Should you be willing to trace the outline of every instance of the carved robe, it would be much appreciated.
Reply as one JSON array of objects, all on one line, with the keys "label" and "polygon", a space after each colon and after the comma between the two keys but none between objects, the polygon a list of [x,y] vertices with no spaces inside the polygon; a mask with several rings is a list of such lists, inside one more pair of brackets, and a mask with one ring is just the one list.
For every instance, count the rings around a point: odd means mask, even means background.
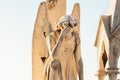
[{"label": "carved robe", "polygon": [[[46,65],[44,66],[46,66],[44,71],[43,74],[44,77],[43,80],[77,80],[77,76],[78,72],[77,71],[76,60],[80,60],[82,62],[80,51],[80,41],[79,36],[78,36],[73,32],[69,32],[67,36],[66,35],[62,42],[60,46],[59,46],[57,50],[58,50],[56,55],[55,56],[53,60],[52,61],[50,57],[49,56],[45,63]],[[57,31],[56,30],[54,34],[49,36],[49,40],[50,42],[51,48],[53,48],[57,42],[59,36],[59,32]],[[83,72],[82,69],[84,68],[81,68],[81,73]]]}]

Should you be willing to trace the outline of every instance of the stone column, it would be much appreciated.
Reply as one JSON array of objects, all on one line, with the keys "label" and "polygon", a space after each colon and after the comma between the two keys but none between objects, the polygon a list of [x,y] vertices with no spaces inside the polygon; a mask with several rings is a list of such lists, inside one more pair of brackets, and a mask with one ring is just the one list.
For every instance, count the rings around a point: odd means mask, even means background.
[{"label": "stone column", "polygon": [[107,73],[109,77],[109,80],[117,80],[117,74],[119,74],[119,69],[117,68],[108,68],[108,69]]},{"label": "stone column", "polygon": [[107,70],[109,71],[107,71],[109,78],[109,80],[117,80],[117,74],[119,73],[119,69],[117,68],[118,64],[119,52],[118,40],[117,39],[115,34],[113,37],[113,34],[110,40],[110,50],[109,59],[108,64],[109,62],[109,68]]}]

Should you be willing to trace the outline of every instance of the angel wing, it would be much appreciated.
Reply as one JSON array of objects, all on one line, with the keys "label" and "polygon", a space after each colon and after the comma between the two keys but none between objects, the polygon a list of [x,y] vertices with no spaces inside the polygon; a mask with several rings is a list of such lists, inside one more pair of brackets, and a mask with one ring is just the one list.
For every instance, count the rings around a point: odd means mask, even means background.
[{"label": "angel wing", "polygon": [[[81,42],[80,42],[80,38],[79,37],[80,37],[80,6],[79,6],[79,3],[77,3],[75,4],[71,15],[78,21],[78,25],[76,27],[74,27],[74,29],[73,29],[76,33],[75,34],[77,33],[77,36],[76,36],[77,38],[76,38],[76,41],[77,41],[76,53],[75,51],[76,61],[72,63],[75,65],[75,62],[80,64],[77,64],[77,66],[79,66],[77,70],[81,70],[78,73],[80,73],[78,74],[79,75],[79,78],[80,80],[83,80],[83,62],[82,62],[82,56],[81,56]],[[79,36],[79,37],[78,36]]]},{"label": "angel wing", "polygon": [[32,69],[33,77],[32,75],[33,79],[31,80],[37,80],[41,79],[42,75],[41,75],[44,65],[45,58],[48,57],[48,49],[46,43],[46,39],[45,41],[46,33],[47,35],[50,31],[50,25],[48,20],[48,16],[46,4],[45,2],[42,2],[39,7],[35,23],[34,28],[33,36],[32,47]]},{"label": "angel wing", "polygon": [[76,27],[75,26],[73,30],[79,34],[80,37],[80,8],[79,3],[76,3],[74,6],[71,16],[72,16],[78,21],[78,25]]}]

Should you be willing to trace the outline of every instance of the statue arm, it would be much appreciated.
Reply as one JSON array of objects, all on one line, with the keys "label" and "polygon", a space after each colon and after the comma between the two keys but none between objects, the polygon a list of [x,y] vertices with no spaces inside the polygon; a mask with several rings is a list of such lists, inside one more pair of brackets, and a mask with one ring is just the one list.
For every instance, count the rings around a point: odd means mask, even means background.
[{"label": "statue arm", "polygon": [[77,69],[78,74],[79,78],[79,80],[83,80],[83,63],[81,55],[81,53],[80,48],[81,50],[80,45],[80,38],[78,36],[76,42],[76,47],[74,55]]},{"label": "statue arm", "polygon": [[55,58],[58,52],[56,51],[59,51],[59,47],[60,48],[62,43],[65,36],[71,29],[72,28],[68,27],[66,28],[63,30],[62,30],[60,35],[56,44],[52,50],[52,58]]},{"label": "statue arm", "polygon": [[54,38],[54,32],[50,33],[46,38],[47,47],[48,47],[49,56],[53,56],[50,54],[52,54],[52,50],[54,47],[56,43],[55,39]]}]

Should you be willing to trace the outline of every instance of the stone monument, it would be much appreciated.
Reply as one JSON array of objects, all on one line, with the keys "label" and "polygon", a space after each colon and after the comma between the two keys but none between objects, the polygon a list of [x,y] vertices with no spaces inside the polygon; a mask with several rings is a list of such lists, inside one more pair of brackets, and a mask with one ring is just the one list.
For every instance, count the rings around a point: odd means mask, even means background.
[{"label": "stone monument", "polygon": [[[98,73],[97,75],[99,80],[104,80],[106,75],[108,75],[109,79],[110,80],[117,80],[117,74],[119,74],[118,61],[118,59],[120,55],[120,0],[111,0],[110,6],[107,12],[107,14],[100,17],[100,21],[99,22],[97,34],[95,42],[95,46],[97,47],[98,61]],[[108,63],[108,68],[106,68],[106,63]]]},{"label": "stone monument", "polygon": [[[77,74],[79,78],[79,80],[83,80],[83,66],[81,54],[80,45],[80,37],[79,39],[80,33],[80,10],[79,5],[77,2],[74,6],[71,16],[66,16],[66,0],[46,0],[40,4],[37,15],[34,27],[33,37],[32,46],[32,80],[77,80]],[[68,54],[63,54],[63,52],[66,53]],[[62,53],[60,52],[63,51]],[[75,26],[77,27],[74,27]],[[68,55],[69,54],[71,55]]]}]

